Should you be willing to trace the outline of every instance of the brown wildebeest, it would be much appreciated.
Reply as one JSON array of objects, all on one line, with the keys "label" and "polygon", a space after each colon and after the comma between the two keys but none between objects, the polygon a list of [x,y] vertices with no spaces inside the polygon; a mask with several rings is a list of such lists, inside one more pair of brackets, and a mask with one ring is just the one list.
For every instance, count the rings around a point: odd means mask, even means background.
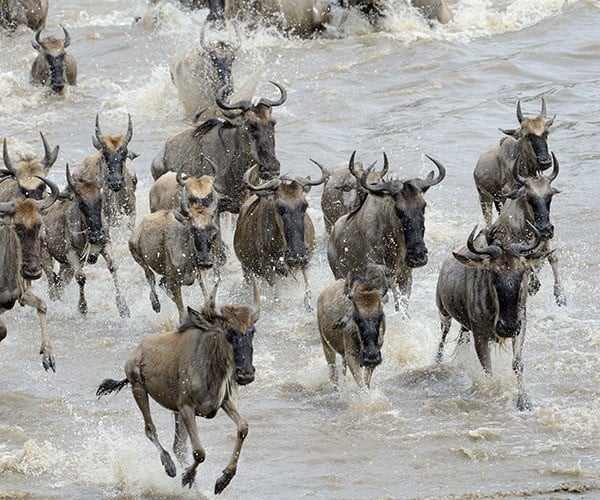
[{"label": "brown wildebeest", "polygon": [[[331,172],[330,171],[324,184],[321,199],[321,206],[326,232],[330,234],[334,224],[340,217],[349,213],[360,206],[363,202],[368,193],[360,185],[359,181],[350,171],[347,165],[334,168]],[[387,173],[387,166],[381,171],[370,171],[374,164],[369,169],[366,181],[370,184],[375,184],[381,180]],[[354,167],[360,177],[364,173],[361,162],[355,162]]]},{"label": "brown wildebeest", "polygon": [[[425,229],[425,204],[424,195],[430,187],[439,183],[445,178],[446,170],[441,163],[427,156],[438,168],[439,174],[435,179],[433,171],[424,179],[415,178],[402,181],[397,179],[380,181],[376,184],[367,184],[367,170],[360,177],[354,166],[354,152],[350,158],[349,170],[360,180],[360,184],[369,194],[361,205],[351,213],[338,219],[330,235],[327,252],[330,267],[336,279],[342,279],[349,274],[361,274],[370,262],[385,266],[392,271],[394,284],[392,288],[396,310],[401,309],[397,289],[409,300],[412,284],[412,269],[427,264],[427,249],[423,238]],[[389,162],[384,152],[384,169],[388,169]]]},{"label": "brown wildebeest", "polygon": [[[129,317],[129,310],[125,300],[120,291],[117,274],[117,267],[113,259],[108,229],[103,217],[101,188],[97,179],[81,177],[75,174],[72,176],[67,164],[66,173],[68,188],[59,201],[49,209],[43,219],[43,226],[41,234],[42,248],[42,266],[48,280],[50,300],[58,300],[62,295],[64,288],[74,276],[79,288],[78,310],[82,314],[87,314],[88,308],[84,292],[86,280],[84,265],[86,261],[91,264],[95,264],[101,254],[113,279],[116,295],[116,302],[120,317]],[[55,259],[60,265],[58,276],[53,269]]]},{"label": "brown wildebeest", "polygon": [[67,30],[61,25],[64,35],[63,39],[52,36],[40,39],[41,31],[36,32],[35,39],[32,43],[33,48],[38,51],[38,55],[32,64],[30,75],[31,84],[47,85],[55,92],[62,93],[66,84],[71,85],[76,85],[77,75],[77,64],[75,58],[65,50],[70,46],[71,39]]},{"label": "brown wildebeest", "polygon": [[490,375],[492,370],[489,349],[489,342],[511,338],[513,342],[513,355],[512,368],[517,377],[518,387],[517,407],[520,411],[531,409],[531,403],[524,387],[522,353],[526,327],[526,301],[527,275],[530,267],[545,259],[551,251],[537,249],[540,242],[539,233],[533,228],[535,238],[532,244],[513,243],[503,247],[487,244],[487,235],[482,231],[475,240],[476,226],[467,240],[467,251],[463,248],[445,260],[440,270],[436,292],[436,301],[441,321],[442,336],[437,353],[437,361],[441,362],[445,340],[453,318],[461,325],[461,341],[469,330],[473,333],[475,347],[479,360],[486,374]]},{"label": "brown wildebeest", "polygon": [[160,444],[150,412],[149,395],[160,405],[176,413],[176,429],[174,450],[177,456],[182,456],[185,446],[185,437],[180,421],[182,421],[192,442],[194,463],[187,468],[182,476],[182,485],[191,487],[195,479],[197,466],[205,460],[205,451],[200,442],[195,417],[213,418],[221,407],[237,426],[237,436],[232,456],[221,477],[215,482],[214,494],[220,494],[235,475],[240,452],[248,431],[248,425],[238,411],[234,401],[234,385],[245,385],[254,381],[253,350],[252,343],[255,331],[255,324],[259,318],[259,294],[254,284],[254,303],[252,307],[228,305],[219,308],[215,307],[216,284],[209,299],[200,313],[188,307],[188,316],[176,331],[151,335],[144,338],[125,365],[126,378],[120,381],[105,378],[96,392],[98,397],[119,390],[130,383],[134,398],[143,415],[146,435],[159,451],[162,464],[168,476],[175,477],[177,468],[170,455]]},{"label": "brown wildebeest", "polygon": [[99,123],[99,116],[96,114],[95,129],[95,134],[93,138],[93,145],[97,149],[96,153],[85,158],[82,166],[76,171],[78,176],[87,179],[98,179],[102,188],[103,208],[108,225],[112,227],[119,225],[119,218],[125,215],[128,219],[128,226],[131,230],[135,226],[136,208],[136,199],[135,192],[137,184],[137,176],[127,168],[126,161],[135,159],[138,155],[129,150],[128,146],[133,134],[131,116],[128,114],[128,128],[126,134],[120,135],[102,134]]},{"label": "brown wildebeest", "polygon": [[[47,322],[46,318],[47,308],[46,303],[34,294],[31,288],[31,281],[39,279],[42,275],[40,253],[40,228],[42,224],[42,217],[41,212],[49,208],[57,200],[59,193],[58,187],[49,180],[40,176],[40,180],[50,188],[52,194],[41,201],[28,198],[22,199],[18,197],[10,201],[0,202],[0,315],[13,307],[17,300],[22,307],[26,305],[36,309],[40,322],[42,342],[40,352],[44,369],[55,371],[55,361],[47,330]],[[6,327],[0,318],[0,341],[6,337],[7,333]]]},{"label": "brown wildebeest", "polygon": [[20,25],[26,25],[35,32],[44,28],[48,12],[48,0],[0,0],[0,27],[7,28],[13,30]]},{"label": "brown wildebeest", "polygon": [[[515,180],[515,186],[510,192],[506,193],[506,201],[499,216],[490,228],[489,234],[492,242],[501,246],[505,246],[511,243],[527,243],[534,237],[534,229],[538,232],[542,241],[539,250],[551,250],[551,241],[554,235],[554,227],[550,220],[550,207],[553,196],[560,192],[551,185],[558,175],[559,171],[559,164],[553,152],[553,170],[549,176],[541,175],[534,177],[523,177],[519,174],[518,165],[514,165],[513,173]],[[554,276],[554,294],[556,302],[559,306],[566,305],[566,296],[564,292],[558,271],[558,259],[554,252],[549,252],[548,259]],[[531,295],[539,291],[540,283],[536,273],[533,269],[529,276],[529,289]]]},{"label": "brown wildebeest", "polygon": [[216,194],[212,188],[212,177],[203,175],[198,181],[205,183],[206,195],[200,202],[190,203],[185,189],[178,210],[162,210],[146,215],[140,224],[133,232],[129,240],[129,249],[134,259],[142,267],[151,289],[150,298],[154,312],[160,312],[160,303],[156,293],[154,272],[162,276],[161,282],[178,308],[180,321],[185,317],[185,310],[180,286],[191,286],[196,280],[200,284],[204,297],[208,296],[205,283],[205,272],[214,266],[214,252],[219,245],[214,245],[215,240],[221,237],[215,222],[216,210]]},{"label": "brown wildebeest", "polygon": [[381,350],[385,332],[385,319],[382,299],[387,294],[388,283],[385,276],[370,277],[368,273],[366,276],[350,276],[345,280],[337,280],[322,291],[317,300],[317,319],[323,350],[329,369],[331,381],[337,385],[338,379],[336,367],[336,353],[342,357],[344,375],[347,365],[359,387],[369,387],[373,371],[382,361]]},{"label": "brown wildebeest", "polygon": [[229,105],[217,95],[216,101],[226,118],[225,120],[210,119],[197,126],[189,127],[183,131],[170,137],[161,151],[152,162],[152,174],[155,180],[168,171],[176,172],[181,169],[183,173],[196,177],[213,173],[213,167],[209,160],[218,166],[215,174],[215,188],[221,195],[219,202],[219,213],[226,211],[237,214],[248,193],[242,181],[245,172],[254,165],[258,165],[259,177],[266,180],[280,175],[280,164],[275,155],[275,121],[271,115],[272,108],[283,104],[288,94],[281,85],[271,82],[278,88],[281,94],[277,102],[262,98],[255,104],[249,101],[241,101]]},{"label": "brown wildebeest", "polygon": [[474,170],[474,178],[479,197],[481,207],[486,224],[490,226],[492,222],[492,202],[499,213],[506,198],[504,194],[512,189],[514,181],[513,166],[517,164],[520,176],[527,177],[532,177],[547,169],[553,164],[548,149],[547,139],[550,128],[554,122],[555,116],[548,120],[546,118],[546,101],[542,98],[541,114],[533,118],[525,117],[521,111],[520,100],[517,104],[517,118],[520,125],[519,129],[501,130],[507,136],[502,139],[499,144],[482,153],[478,160]]},{"label": "brown wildebeest", "polygon": [[320,168],[322,176],[320,180],[313,181],[309,178],[297,177],[293,180],[285,177],[278,177],[254,186],[249,180],[252,168],[248,170],[244,176],[244,182],[254,194],[242,206],[237,220],[233,238],[234,250],[241,264],[244,275],[247,280],[253,275],[265,279],[272,286],[277,275],[284,276],[294,275],[298,270],[302,272],[305,284],[304,305],[307,311],[312,310],[310,289],[308,281],[307,267],[315,246],[315,230],[311,219],[307,212],[308,204],[306,196],[312,187],[323,183],[326,178],[326,173],[321,165],[311,160]]},{"label": "brown wildebeest", "polygon": [[14,163],[9,156],[6,139],[4,137],[3,146],[3,158],[5,169],[0,169],[0,176],[7,176],[10,177],[0,185],[0,201],[9,201],[15,198],[31,198],[39,200],[45,196],[46,184],[39,179],[47,176],[50,169],[57,159],[59,148],[58,144],[52,151],[42,132],[40,134],[44,149],[44,158],[40,160],[36,157],[32,155],[27,155],[22,157]]}]

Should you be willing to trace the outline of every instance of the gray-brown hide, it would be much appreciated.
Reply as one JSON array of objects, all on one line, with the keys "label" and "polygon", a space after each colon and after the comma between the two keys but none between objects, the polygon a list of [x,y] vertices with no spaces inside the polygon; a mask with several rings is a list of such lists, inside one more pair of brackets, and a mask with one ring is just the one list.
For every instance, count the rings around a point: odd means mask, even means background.
[{"label": "gray-brown hide", "polygon": [[500,214],[502,205],[506,199],[505,193],[511,190],[514,184],[513,168],[516,162],[520,176],[529,177],[538,175],[553,164],[548,150],[547,137],[555,118],[546,119],[546,103],[542,97],[541,114],[533,118],[525,117],[521,111],[520,100],[517,104],[517,118],[520,125],[519,129],[501,130],[508,137],[503,138],[500,143],[481,154],[474,169],[474,178],[479,197],[481,207],[486,224],[490,226],[492,222],[492,202]]},{"label": "gray-brown hide", "polygon": [[256,186],[250,183],[249,179],[251,168],[245,173],[244,182],[254,194],[242,206],[237,220],[233,238],[233,246],[247,280],[252,275],[265,279],[272,286],[277,276],[290,276],[301,270],[305,285],[304,305],[307,311],[312,310],[310,289],[308,281],[307,268],[315,246],[315,228],[307,211],[308,203],[306,196],[312,186],[322,184],[326,178],[326,174],[322,166],[315,162],[321,171],[322,178],[313,182],[309,178],[297,177],[293,180],[285,177],[275,178]]},{"label": "gray-brown hide", "polygon": [[[31,281],[40,278],[42,273],[40,254],[40,228],[42,224],[42,217],[41,212],[50,207],[57,199],[59,192],[58,187],[51,181],[41,178],[42,182],[46,183],[51,190],[51,195],[43,200],[23,199],[17,197],[13,200],[0,202],[0,315],[13,308],[17,300],[22,307],[26,305],[36,309],[40,323],[42,341],[40,351],[43,366],[45,370],[51,369],[55,372],[55,361],[47,330],[47,322],[46,318],[47,308],[46,303],[34,294],[31,288]],[[0,342],[7,336],[7,330],[5,325],[0,318]]]},{"label": "gray-brown hide", "polygon": [[[165,287],[178,309],[180,320],[186,315],[181,290],[181,286],[189,286],[198,281],[205,297],[207,296],[204,273],[215,264],[215,252],[221,247],[214,242],[220,238],[216,222],[216,194],[212,186],[212,177],[204,176],[197,180],[204,183],[203,189],[208,193],[204,198],[191,203],[184,193],[178,210],[162,210],[146,215],[140,224],[133,232],[129,240],[129,249],[134,259],[142,267],[151,289],[150,300],[154,311],[160,312],[160,304],[156,291],[154,272],[161,276],[161,285]],[[207,203],[205,207],[203,201]]]},{"label": "gray-brown hide", "polygon": [[439,273],[436,291],[436,300],[441,322],[442,335],[437,354],[438,363],[442,359],[445,340],[453,318],[461,325],[460,337],[463,342],[469,330],[473,333],[475,348],[480,362],[486,374],[491,374],[492,369],[488,343],[511,338],[513,343],[513,353],[512,368],[517,377],[518,387],[517,406],[519,410],[531,409],[531,403],[524,387],[522,353],[526,327],[527,274],[530,267],[547,257],[549,252],[536,249],[540,242],[538,233],[532,244],[513,243],[503,247],[487,244],[487,235],[482,231],[475,240],[476,227],[469,236],[466,249],[462,248],[444,261]]},{"label": "gray-brown hide", "polygon": [[[86,314],[88,309],[84,291],[86,276],[84,268],[86,262],[95,264],[99,255],[103,256],[114,283],[117,307],[121,317],[129,317],[129,309],[119,287],[116,264],[113,259],[108,229],[102,211],[101,187],[97,179],[91,179],[71,174],[67,164],[66,174],[68,186],[58,202],[49,209],[44,217],[43,227],[41,232],[43,269],[48,281],[50,300],[59,300],[64,290],[74,276],[79,288],[78,310],[82,314]],[[59,263],[58,275],[54,270],[54,261]]]},{"label": "gray-brown hide", "polygon": [[271,115],[272,108],[285,102],[287,94],[284,88],[278,84],[271,82],[280,90],[280,97],[276,102],[262,98],[255,104],[249,101],[242,101],[232,104],[226,103],[217,95],[216,102],[226,117],[226,120],[210,119],[197,126],[190,127],[170,137],[161,151],[152,162],[152,175],[155,180],[168,171],[181,172],[195,177],[213,173],[213,164],[219,165],[215,174],[215,188],[220,193],[219,212],[227,211],[237,214],[248,193],[243,181],[244,173],[253,166],[258,165],[259,178],[266,179],[279,176],[281,166],[275,155],[275,121]]},{"label": "gray-brown hide", "polygon": [[342,357],[344,376],[347,366],[359,387],[369,387],[373,371],[382,361],[381,349],[383,344],[385,329],[385,319],[382,300],[387,291],[387,282],[384,277],[372,281],[368,276],[359,276],[337,281],[327,287],[317,298],[317,319],[323,350],[329,369],[331,381],[337,385],[336,353]]},{"label": "gray-brown hide", "polygon": [[231,459],[215,484],[214,493],[220,494],[235,475],[240,452],[248,431],[248,425],[238,411],[234,401],[234,389],[236,385],[246,385],[253,381],[255,374],[252,343],[259,314],[258,292],[255,285],[254,303],[252,307],[231,305],[215,307],[216,285],[206,306],[200,313],[188,308],[188,317],[176,331],[146,336],[129,358],[125,366],[126,378],[120,381],[105,379],[96,391],[99,396],[118,390],[130,383],[133,395],[143,415],[146,436],[158,449],[165,472],[171,477],[176,476],[176,466],[170,455],[159,442],[150,411],[149,396],[164,408],[176,412],[175,440],[174,451],[181,459],[185,449],[185,432],[190,436],[193,452],[193,463],[182,473],[182,486],[191,486],[194,482],[198,465],[205,460],[206,453],[200,442],[195,417],[213,418],[221,408],[236,423],[237,435]]},{"label": "gray-brown hide", "polygon": [[[436,20],[444,25],[449,22],[454,18],[448,6],[446,0],[409,0],[409,3],[420,11],[423,16],[430,21]],[[386,15],[385,11],[388,6],[388,2],[380,0],[341,0],[342,5],[351,7],[355,7],[361,10],[372,22],[376,22],[380,18]]]},{"label": "gray-brown hide", "polygon": [[0,184],[0,201],[9,201],[15,198],[32,198],[38,200],[42,199],[45,195],[46,189],[46,185],[40,178],[45,177],[56,160],[58,155],[59,149],[58,144],[52,151],[42,132],[40,132],[44,150],[44,157],[41,159],[33,155],[25,155],[14,161],[10,157],[8,150],[6,137],[3,142],[3,159],[5,168],[0,170],[0,177],[9,177]]},{"label": "gray-brown hide", "polygon": [[50,36],[40,40],[41,31],[37,32],[32,45],[38,54],[31,67],[30,78],[32,84],[45,85],[49,86],[54,92],[61,93],[64,91],[66,85],[76,85],[77,75],[77,64],[75,58],[65,50],[70,46],[71,39],[67,30],[61,25],[65,37],[62,39]]},{"label": "gray-brown hide", "polygon": [[48,12],[48,0],[0,0],[0,27],[13,30],[20,25],[26,25],[35,32],[44,28]]},{"label": "gray-brown hide", "polygon": [[128,146],[133,134],[131,116],[128,114],[128,128],[126,134],[120,135],[102,134],[99,123],[99,118],[96,114],[95,131],[93,138],[93,145],[97,149],[96,153],[85,158],[83,164],[76,172],[79,177],[89,179],[98,179],[102,188],[103,208],[107,223],[112,227],[118,226],[121,218],[125,216],[128,221],[128,226],[131,230],[135,226],[136,208],[136,197],[135,192],[137,184],[137,176],[128,169],[126,161],[135,159],[138,155],[129,150]]},{"label": "gray-brown hide", "polygon": [[[367,171],[359,177],[354,167],[354,152],[349,167],[356,177],[360,179],[361,186],[369,193],[362,205],[349,214],[341,217],[335,224],[328,241],[327,255],[330,267],[336,279],[342,279],[350,273],[354,275],[361,274],[369,263],[381,264],[391,270],[396,311],[400,309],[398,291],[409,300],[412,284],[412,269],[427,264],[427,249],[423,238],[425,229],[425,202],[424,195],[429,188],[439,183],[444,179],[446,171],[441,163],[429,157],[439,170],[437,178],[432,171],[425,179],[414,178],[402,181],[397,179],[383,180],[376,184],[367,184]],[[388,169],[388,159],[384,152],[384,169]]]},{"label": "gray-brown hide", "polygon": [[[534,232],[538,232],[542,241],[539,250],[551,250],[551,241],[554,235],[554,227],[550,219],[550,209],[553,195],[560,192],[551,185],[558,175],[559,171],[559,164],[553,152],[553,170],[549,176],[541,175],[534,177],[521,177],[516,164],[514,168],[515,186],[510,192],[506,193],[506,201],[499,216],[492,225],[489,232],[491,242],[501,246],[505,246],[511,243],[528,243],[534,238]],[[558,270],[558,259],[553,251],[547,256],[552,269],[554,280],[554,294],[556,302],[559,306],[566,305],[566,296],[563,289]],[[536,273],[533,269],[529,276],[529,288],[530,294],[535,294],[539,289],[540,283]]]},{"label": "gray-brown hide", "polygon": [[[326,232],[330,234],[334,224],[340,217],[349,213],[360,206],[367,195],[367,191],[362,188],[358,180],[350,171],[347,165],[343,165],[334,168],[328,175],[327,179],[324,184],[321,199],[321,204]],[[369,170],[367,177],[367,183],[371,184],[375,184],[381,180],[386,174],[388,170],[376,171],[371,171],[373,164]],[[363,168],[361,162],[355,162],[355,168],[360,177],[363,173]]]}]

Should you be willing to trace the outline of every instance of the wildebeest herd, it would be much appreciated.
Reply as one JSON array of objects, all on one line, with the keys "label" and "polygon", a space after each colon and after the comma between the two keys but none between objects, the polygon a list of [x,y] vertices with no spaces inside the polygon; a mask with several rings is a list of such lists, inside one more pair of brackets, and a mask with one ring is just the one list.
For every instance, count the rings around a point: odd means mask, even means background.
[{"label": "wildebeest herd", "polygon": [[[63,190],[47,177],[60,152],[41,134],[43,159],[32,155],[14,159],[4,138],[0,176],[0,314],[19,304],[34,307],[40,317],[42,366],[47,370],[57,369],[46,322],[47,304],[33,293],[32,282],[46,275],[49,299],[58,301],[73,277],[79,286],[78,313],[87,314],[85,268],[102,256],[113,278],[118,315],[129,318],[130,312],[119,283],[118,268],[111,250],[110,231],[129,231],[129,250],[149,283],[151,308],[161,311],[155,279],[176,305],[180,323],[176,330],[146,337],[126,362],[124,380],[104,379],[97,391],[98,397],[130,385],[144,419],[146,435],[158,449],[166,474],[176,476],[175,462],[158,440],[150,412],[149,396],[176,415],[175,455],[183,463],[187,435],[193,446],[193,463],[183,472],[182,483],[190,487],[205,456],[194,417],[213,418],[220,407],[236,423],[237,435],[231,459],[214,488],[220,494],[234,476],[248,425],[234,405],[234,387],[254,381],[252,342],[260,307],[260,282],[271,286],[277,276],[304,275],[304,309],[313,310],[308,268],[315,249],[315,227],[307,211],[307,194],[313,186],[322,186],[321,207],[328,240],[326,256],[335,279],[316,300],[316,319],[331,382],[338,384],[337,355],[359,385],[370,387],[374,370],[382,361],[387,296],[390,291],[396,311],[407,307],[412,287],[412,269],[428,264],[425,236],[426,191],[444,180],[448,171],[441,161],[427,156],[436,169],[424,177],[394,177],[385,152],[382,170],[364,166],[352,151],[347,164],[331,170],[312,158],[317,177],[282,175],[276,154],[273,110],[287,101],[287,90],[274,81],[279,97],[229,101],[236,84],[231,69],[240,41],[209,43],[207,32],[217,33],[239,17],[234,14],[253,12],[254,22],[272,17],[275,7],[265,0],[256,12],[231,2],[212,0],[191,5],[210,8],[201,36],[201,48],[179,62],[172,76],[186,114],[195,116],[193,125],[168,138],[152,162],[151,172],[155,181],[149,193],[150,213],[136,221],[136,177],[126,166],[138,156],[128,148],[135,128],[129,116],[125,134],[102,133],[99,116],[94,117],[93,152],[74,170],[67,165]],[[442,334],[436,358],[439,363],[444,359],[444,343],[453,319],[460,324],[460,343],[472,342],[485,373],[491,374],[489,343],[513,340],[513,369],[518,380],[518,410],[532,409],[523,379],[522,349],[525,335],[527,298],[541,287],[536,272],[547,258],[554,274],[554,294],[558,305],[567,304],[551,242],[554,232],[549,213],[560,163],[548,149],[547,138],[555,117],[547,119],[544,99],[539,115],[527,117],[516,103],[517,128],[503,131],[506,137],[479,157],[473,174],[486,228],[471,230],[465,245],[448,256],[440,270],[436,291]],[[23,0],[17,3],[27,17],[1,2],[0,25],[26,24],[36,31],[33,46],[39,53],[31,69],[31,82],[61,93],[77,80],[76,60],[64,51],[71,43],[69,32],[62,26],[64,38],[41,38],[48,6],[44,0],[33,6]],[[232,248],[253,295],[253,305],[216,305],[216,295],[227,253],[220,222],[224,211],[235,215]],[[307,0],[303,2],[275,2],[285,15],[276,17],[279,29],[304,36],[327,22],[328,2]],[[411,2],[432,19],[447,23],[452,18],[443,1]],[[180,287],[199,283],[205,301],[199,312],[185,305]],[[349,2],[344,7],[358,8],[374,19],[385,14],[377,2]],[[190,75],[203,85],[196,93],[184,79]],[[32,11],[43,12],[43,20],[30,20]],[[0,320],[0,341],[7,335],[7,327]]]}]

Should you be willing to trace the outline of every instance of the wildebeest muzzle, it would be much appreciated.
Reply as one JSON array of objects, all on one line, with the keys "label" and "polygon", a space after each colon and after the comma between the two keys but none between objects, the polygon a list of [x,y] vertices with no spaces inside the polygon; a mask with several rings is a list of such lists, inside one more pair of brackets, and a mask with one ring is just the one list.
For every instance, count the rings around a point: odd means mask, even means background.
[{"label": "wildebeest muzzle", "polygon": [[506,338],[511,338],[516,337],[520,333],[521,327],[521,320],[507,321],[503,320],[499,320],[497,324],[495,332],[499,337]]}]

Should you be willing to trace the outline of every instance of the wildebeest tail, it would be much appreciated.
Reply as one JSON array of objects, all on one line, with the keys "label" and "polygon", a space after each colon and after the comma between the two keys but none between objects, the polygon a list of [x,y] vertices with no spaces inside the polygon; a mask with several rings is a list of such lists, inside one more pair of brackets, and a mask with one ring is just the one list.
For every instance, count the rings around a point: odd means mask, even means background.
[{"label": "wildebeest tail", "polygon": [[119,391],[129,383],[128,379],[126,378],[120,381],[112,379],[106,379],[101,383],[96,392],[97,397],[102,397],[102,396],[116,391],[117,392]]}]

